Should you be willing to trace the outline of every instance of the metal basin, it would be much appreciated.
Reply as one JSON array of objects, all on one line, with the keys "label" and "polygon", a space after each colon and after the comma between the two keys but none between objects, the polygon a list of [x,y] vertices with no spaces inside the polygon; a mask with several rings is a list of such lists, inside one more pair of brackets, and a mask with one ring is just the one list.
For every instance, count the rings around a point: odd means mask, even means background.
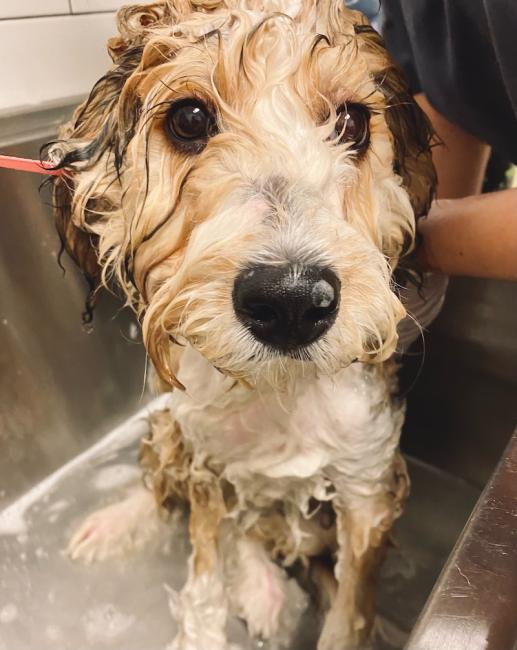
[{"label": "metal basin", "polygon": [[[56,262],[61,244],[54,228],[48,192],[38,190],[44,176],[0,169],[0,216],[2,231],[0,239],[0,450],[0,506],[8,503],[91,444],[115,424],[125,419],[141,405],[144,378],[145,356],[138,342],[139,331],[129,311],[120,312],[119,303],[103,295],[91,332],[81,327],[81,314],[84,309],[86,284],[71,262],[63,256],[65,275]],[[55,122],[63,120],[67,109],[57,109],[38,116],[27,115],[26,123],[19,117],[3,125],[0,119],[0,137],[11,144],[3,147],[0,139],[0,152],[12,155],[37,157],[41,145],[55,136]]]}]

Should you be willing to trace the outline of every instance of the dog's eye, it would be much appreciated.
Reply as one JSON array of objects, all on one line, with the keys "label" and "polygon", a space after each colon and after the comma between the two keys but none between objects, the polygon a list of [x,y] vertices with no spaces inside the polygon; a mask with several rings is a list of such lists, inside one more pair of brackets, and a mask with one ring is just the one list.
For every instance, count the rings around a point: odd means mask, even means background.
[{"label": "dog's eye", "polygon": [[358,104],[345,104],[337,109],[337,118],[334,132],[331,137],[333,139],[339,138],[340,143],[350,142],[353,149],[362,154],[368,146],[370,137],[369,124],[369,111],[365,106]]},{"label": "dog's eye", "polygon": [[166,115],[165,128],[168,136],[174,144],[183,150],[190,152],[197,153],[203,149],[209,137],[215,134],[216,130],[216,123],[213,115],[206,105],[196,99],[185,99],[173,103],[168,110]]}]

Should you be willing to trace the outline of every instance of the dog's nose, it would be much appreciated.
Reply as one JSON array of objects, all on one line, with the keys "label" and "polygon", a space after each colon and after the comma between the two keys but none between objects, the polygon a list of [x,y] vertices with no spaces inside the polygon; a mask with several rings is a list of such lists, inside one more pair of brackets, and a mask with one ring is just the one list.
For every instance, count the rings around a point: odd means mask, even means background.
[{"label": "dog's nose", "polygon": [[235,312],[240,321],[248,328],[257,339],[283,351],[292,350],[312,343],[325,333],[333,323],[338,312],[340,293],[340,281],[334,272],[328,268],[313,266],[291,265],[278,266],[268,265],[257,265],[243,270],[236,278],[233,291],[233,303]]}]

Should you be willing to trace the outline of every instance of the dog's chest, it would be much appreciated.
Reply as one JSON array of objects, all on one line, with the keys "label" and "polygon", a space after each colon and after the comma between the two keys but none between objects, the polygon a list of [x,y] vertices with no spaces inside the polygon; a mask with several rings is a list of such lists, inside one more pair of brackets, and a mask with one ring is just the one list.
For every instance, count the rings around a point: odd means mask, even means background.
[{"label": "dog's chest", "polygon": [[326,482],[344,482],[360,491],[378,484],[387,471],[398,442],[401,413],[392,407],[387,386],[381,373],[358,364],[345,369],[333,377],[300,376],[285,392],[251,389],[238,385],[215,370],[195,351],[187,348],[181,363],[180,378],[188,388],[185,393],[174,392],[171,399],[171,411],[181,428],[183,436],[200,458],[211,458],[223,466],[227,475],[237,480],[276,484],[283,480],[317,482],[321,490]]}]

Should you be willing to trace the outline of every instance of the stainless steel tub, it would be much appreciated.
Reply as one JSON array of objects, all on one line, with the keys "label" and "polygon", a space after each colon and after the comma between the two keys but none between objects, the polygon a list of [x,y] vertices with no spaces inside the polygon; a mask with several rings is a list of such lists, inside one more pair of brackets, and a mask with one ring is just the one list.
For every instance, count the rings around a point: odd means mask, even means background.
[{"label": "stainless steel tub", "polygon": [[[116,648],[123,650],[162,650],[174,634],[163,583],[178,589],[184,577],[187,549],[181,521],[175,534],[167,530],[151,551],[96,568],[70,563],[62,552],[71,529],[86,513],[124,493],[137,478],[135,445],[146,426],[145,417],[130,419],[149,399],[143,389],[145,356],[138,340],[138,330],[131,314],[105,295],[96,313],[93,333],[80,326],[86,285],[67,259],[65,277],[56,262],[59,245],[50,210],[38,193],[39,177],[0,170],[0,451],[0,650]],[[516,286],[460,280],[453,283],[447,306],[427,343],[428,359],[419,381],[413,385],[421,359],[416,349],[403,370],[409,392],[409,415],[404,438],[405,449],[421,460],[411,460],[413,489],[406,514],[397,525],[397,545],[390,551],[380,588],[378,648],[399,648],[403,646],[517,419],[517,341]],[[0,152],[35,157],[41,143],[52,137],[67,108],[0,123]],[[296,650],[314,649],[315,620],[310,611],[304,617]],[[232,630],[244,648],[255,647],[235,621]],[[442,645],[459,650],[485,646]]]},{"label": "stainless steel tub", "polygon": [[[80,325],[85,298],[85,282],[70,261],[63,256],[66,273],[62,272],[57,263],[60,244],[54,228],[48,193],[37,191],[43,176],[0,169],[0,505],[5,505],[90,445],[104,433],[135,411],[142,400],[145,357],[138,341],[138,330],[129,311],[121,312],[117,302],[104,295],[95,318],[93,331],[89,332]],[[0,124],[0,144],[0,152],[38,158],[40,145],[55,136],[56,122],[62,121],[67,112],[66,108],[6,120]]]}]

